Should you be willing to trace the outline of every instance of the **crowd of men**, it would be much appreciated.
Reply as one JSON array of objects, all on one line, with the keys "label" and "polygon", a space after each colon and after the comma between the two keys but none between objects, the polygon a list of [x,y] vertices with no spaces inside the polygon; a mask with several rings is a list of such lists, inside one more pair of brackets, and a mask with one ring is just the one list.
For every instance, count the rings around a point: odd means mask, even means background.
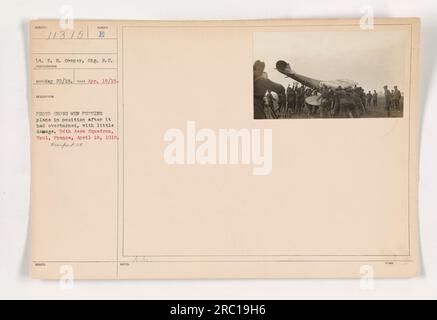
[{"label": "crowd of men", "polygon": [[[275,118],[284,117],[292,115],[302,115],[311,116],[317,114],[323,117],[358,117],[379,106],[378,95],[376,90],[365,92],[363,88],[357,86],[346,88],[339,87],[337,88],[330,88],[323,86],[318,90],[312,89],[301,84],[295,82],[282,91],[273,93],[275,91],[267,89],[263,101],[266,118]],[[389,117],[393,111],[401,111],[402,107],[402,95],[396,85],[391,91],[385,85],[384,90],[385,103],[384,108]],[[319,96],[320,106],[308,104],[306,99],[312,96]]]},{"label": "crowd of men", "polygon": [[390,110],[402,111],[403,109],[403,96],[396,85],[393,90],[389,90],[387,85],[385,86],[384,87],[384,92],[386,109],[388,113],[389,116],[390,114]]},{"label": "crowd of men", "polygon": [[[264,71],[265,65],[263,61],[256,61],[254,65],[254,115],[255,119],[301,117],[311,117],[317,115],[320,117],[359,117],[364,115],[378,107],[378,94],[376,90],[365,92],[363,88],[358,86],[341,88],[341,86],[334,88],[323,85],[321,87],[311,88],[297,82],[291,84],[285,89],[282,85],[269,80]],[[396,85],[393,90],[389,90],[388,86],[384,86],[384,94],[385,102],[384,109],[387,116],[391,116],[392,111],[402,111],[403,100],[402,95]],[[313,99],[312,103],[308,103],[307,98]]]}]

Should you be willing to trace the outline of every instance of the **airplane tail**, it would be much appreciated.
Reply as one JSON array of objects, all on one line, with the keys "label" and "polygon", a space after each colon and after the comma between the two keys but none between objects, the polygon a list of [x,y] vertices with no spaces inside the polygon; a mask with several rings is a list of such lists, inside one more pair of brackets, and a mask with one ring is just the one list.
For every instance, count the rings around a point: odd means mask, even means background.
[{"label": "airplane tail", "polygon": [[284,73],[284,72],[292,74],[296,73],[293,71],[288,63],[282,60],[278,60],[276,64],[276,68],[279,72]]},{"label": "airplane tail", "polygon": [[283,60],[279,60],[276,64],[276,69],[281,73],[297,81],[306,86],[316,90],[320,89],[322,81],[304,76],[299,74],[292,70],[290,66],[287,62]]}]

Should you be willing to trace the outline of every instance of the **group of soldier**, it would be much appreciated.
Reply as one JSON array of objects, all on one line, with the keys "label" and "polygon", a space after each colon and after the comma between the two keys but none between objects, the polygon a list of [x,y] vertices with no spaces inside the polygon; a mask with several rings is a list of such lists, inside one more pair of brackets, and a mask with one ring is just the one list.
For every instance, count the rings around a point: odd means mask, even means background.
[{"label": "group of soldier", "polygon": [[[317,114],[319,117],[328,118],[361,117],[367,114],[371,111],[375,112],[378,105],[378,93],[375,91],[366,93],[363,88],[358,86],[334,87],[325,85],[308,87],[298,82],[289,85],[286,89],[281,84],[271,81],[264,72],[265,66],[264,62],[257,60],[254,64],[254,119],[305,117],[312,117]],[[392,110],[402,111],[402,94],[395,85],[393,90],[389,90],[388,86],[384,86],[385,108],[386,115],[390,117]]]},{"label": "group of soldier", "polygon": [[390,111],[393,110],[398,111],[402,111],[403,109],[403,98],[402,94],[396,85],[393,90],[389,90],[388,86],[386,85],[384,86],[385,106],[387,111],[389,116],[390,116]]},{"label": "group of soldier", "polygon": [[[378,94],[376,90],[365,92],[363,88],[358,86],[345,88],[340,87],[332,88],[325,86],[318,90],[312,89],[296,82],[287,87],[283,92],[279,92],[274,95],[271,90],[267,90],[263,100],[266,116],[268,118],[275,118],[306,114],[306,116],[311,116],[317,113],[322,117],[358,117],[366,113],[373,108],[378,107]],[[401,111],[402,103],[402,95],[396,85],[392,91],[386,85],[384,89],[385,105],[384,105],[387,116],[391,115],[392,110]],[[319,95],[320,102],[320,106],[308,104],[305,100],[309,97]],[[343,102],[345,98],[348,102]]]}]

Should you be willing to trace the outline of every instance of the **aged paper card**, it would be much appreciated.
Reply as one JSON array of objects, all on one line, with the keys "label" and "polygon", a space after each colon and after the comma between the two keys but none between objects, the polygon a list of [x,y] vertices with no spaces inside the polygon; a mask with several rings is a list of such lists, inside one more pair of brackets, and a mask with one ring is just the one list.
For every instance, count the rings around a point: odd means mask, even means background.
[{"label": "aged paper card", "polygon": [[30,23],[30,51],[29,55],[32,141],[32,196],[31,277],[56,280],[69,272],[79,279],[363,277],[367,274],[379,277],[411,277],[419,274],[417,191],[418,187],[418,128],[419,122],[418,85],[420,24],[418,19],[377,19],[371,29],[361,27],[358,20],[197,21],[193,22],[124,21],[78,21],[66,26],[54,20],[37,20]]}]

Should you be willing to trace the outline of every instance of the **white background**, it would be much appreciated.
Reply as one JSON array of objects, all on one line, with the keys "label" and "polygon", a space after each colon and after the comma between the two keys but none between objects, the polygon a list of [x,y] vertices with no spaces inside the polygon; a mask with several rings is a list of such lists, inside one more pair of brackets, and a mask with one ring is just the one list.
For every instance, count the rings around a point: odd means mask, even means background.
[{"label": "white background", "polygon": [[[187,0],[181,1],[159,0],[155,1],[143,0],[93,0],[59,1],[3,0],[0,9],[0,241],[0,298],[30,298],[34,299],[55,298],[87,298],[198,299],[286,299],[321,298],[437,298],[437,171],[433,164],[437,164],[437,149],[434,144],[437,134],[436,116],[437,90],[435,71],[437,52],[437,4],[435,0],[370,0],[366,1],[336,0],[239,0]],[[422,17],[421,74],[421,139],[420,222],[422,265],[422,277],[413,279],[375,280],[373,290],[363,290],[360,286],[360,280],[278,280],[222,281],[124,281],[76,282],[71,290],[62,289],[57,281],[37,281],[28,279],[29,244],[28,239],[30,172],[29,130],[27,88],[27,22],[33,18],[60,18],[60,8],[65,5],[72,5],[76,19],[211,19],[324,18],[360,18],[360,9],[366,5],[372,5],[376,17]]]}]

